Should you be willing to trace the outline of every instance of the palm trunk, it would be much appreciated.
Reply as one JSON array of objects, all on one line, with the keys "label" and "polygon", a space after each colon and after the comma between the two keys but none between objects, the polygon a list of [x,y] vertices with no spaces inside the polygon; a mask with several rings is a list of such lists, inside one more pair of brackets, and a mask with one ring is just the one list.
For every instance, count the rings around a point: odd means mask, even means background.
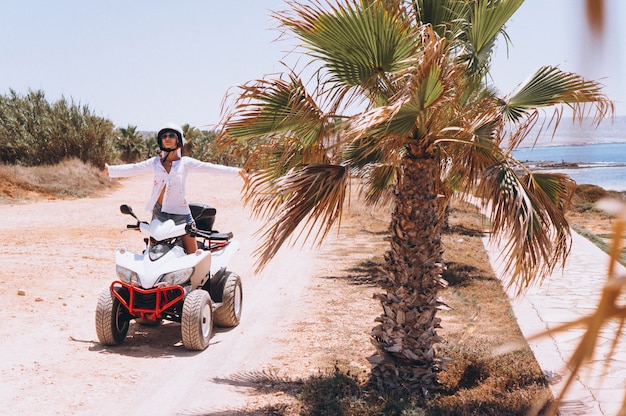
[{"label": "palm trunk", "polygon": [[383,314],[376,320],[381,323],[371,332],[378,352],[369,360],[372,364],[372,375],[380,387],[402,394],[418,392],[427,396],[438,384],[437,374],[440,370],[440,365],[434,351],[434,344],[443,340],[435,333],[441,319],[435,317],[438,306],[438,292],[443,286],[441,278],[443,249],[441,241],[442,218],[438,209],[438,203],[433,184],[436,161],[430,157],[412,157],[406,156],[395,194],[395,208],[390,225],[390,249],[386,255],[386,278],[382,285],[387,293],[375,295],[382,302]]}]

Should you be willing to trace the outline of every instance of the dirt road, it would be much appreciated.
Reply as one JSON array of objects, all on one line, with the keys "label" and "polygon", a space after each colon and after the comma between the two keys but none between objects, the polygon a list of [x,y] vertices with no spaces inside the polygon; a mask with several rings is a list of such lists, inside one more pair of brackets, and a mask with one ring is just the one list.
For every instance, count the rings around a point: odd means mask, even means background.
[{"label": "dirt road", "polygon": [[[123,180],[123,186],[106,196],[98,198],[1,205],[0,250],[1,317],[0,322],[0,415],[105,415],[131,413],[138,415],[226,415],[244,407],[249,409],[280,399],[280,391],[262,396],[246,381],[258,374],[277,374],[287,377],[305,377],[346,356],[351,366],[367,370],[366,357],[372,352],[368,337],[380,307],[372,298],[373,288],[327,277],[345,276],[345,270],[384,248],[383,238],[374,238],[370,244],[356,234],[353,242],[331,240],[321,251],[285,249],[258,275],[253,272],[254,233],[259,226],[240,201],[241,178],[210,178],[190,174],[188,194],[191,201],[208,203],[218,209],[215,229],[232,232],[243,246],[229,268],[242,276],[244,295],[242,321],[237,328],[216,331],[208,349],[202,352],[189,352],[181,345],[179,324],[167,323],[158,328],[148,328],[133,324],[123,346],[106,347],[99,344],[95,333],[94,316],[98,296],[115,278],[114,251],[117,246],[139,251],[143,247],[142,236],[132,231],[121,233],[130,218],[119,213],[119,204],[129,203],[141,218],[150,218],[143,208],[148,196],[151,178],[146,176]],[[362,222],[357,231],[377,235]]]}]

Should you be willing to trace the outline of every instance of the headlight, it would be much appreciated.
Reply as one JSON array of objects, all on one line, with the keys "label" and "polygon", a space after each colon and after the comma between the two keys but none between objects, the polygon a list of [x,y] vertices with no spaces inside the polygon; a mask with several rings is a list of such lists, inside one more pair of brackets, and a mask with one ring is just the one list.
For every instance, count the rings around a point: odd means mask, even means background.
[{"label": "headlight", "polygon": [[116,272],[119,278],[122,282],[130,284],[137,283],[138,281],[138,277],[137,273],[131,270],[121,266],[117,265],[116,266]]},{"label": "headlight", "polygon": [[167,273],[161,276],[155,285],[171,286],[172,285],[181,285],[188,281],[193,273],[194,269],[192,268],[189,268]]}]

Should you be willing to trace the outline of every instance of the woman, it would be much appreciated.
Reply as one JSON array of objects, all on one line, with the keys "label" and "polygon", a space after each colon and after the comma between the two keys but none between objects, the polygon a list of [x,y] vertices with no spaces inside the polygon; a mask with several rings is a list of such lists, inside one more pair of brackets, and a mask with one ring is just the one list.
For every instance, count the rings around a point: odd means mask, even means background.
[{"label": "woman", "polygon": [[[142,162],[111,166],[106,164],[102,174],[111,178],[122,177],[128,177],[152,172],[154,176],[152,194],[145,208],[152,213],[152,218],[164,221],[171,219],[177,224],[193,224],[193,220],[186,196],[185,185],[187,175],[189,171],[239,174],[241,169],[202,161],[182,155],[182,149],[185,143],[182,129],[178,125],[170,124],[160,130],[157,135],[157,139],[161,153],[161,157],[154,157]],[[196,238],[185,234],[183,238],[184,248],[187,254],[193,254],[197,249]]]}]

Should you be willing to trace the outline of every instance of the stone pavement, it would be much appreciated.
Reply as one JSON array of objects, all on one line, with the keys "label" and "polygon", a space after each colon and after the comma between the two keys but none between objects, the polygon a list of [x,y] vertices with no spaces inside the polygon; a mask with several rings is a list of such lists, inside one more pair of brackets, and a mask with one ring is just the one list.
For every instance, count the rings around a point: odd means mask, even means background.
[{"label": "stone pavement", "polygon": [[[610,257],[585,238],[572,232],[573,243],[570,255],[564,268],[559,268],[540,285],[532,288],[521,297],[515,298],[510,292],[511,303],[521,329],[526,338],[592,313],[597,305],[606,277]],[[612,416],[617,415],[625,398],[626,388],[626,330],[621,333],[617,349],[606,368],[606,358],[617,330],[617,323],[611,322],[602,333],[602,337],[597,344],[593,362],[581,371],[565,397],[560,409],[560,415],[597,415]],[[551,383],[551,388],[555,397],[559,394],[569,373],[566,364],[580,340],[584,328],[574,328],[565,332],[554,333],[528,342],[541,368]],[[485,238],[484,242],[489,252],[492,265],[496,275],[503,276],[501,264],[498,258],[499,250]],[[626,276],[626,268],[619,266],[618,275]]]}]

